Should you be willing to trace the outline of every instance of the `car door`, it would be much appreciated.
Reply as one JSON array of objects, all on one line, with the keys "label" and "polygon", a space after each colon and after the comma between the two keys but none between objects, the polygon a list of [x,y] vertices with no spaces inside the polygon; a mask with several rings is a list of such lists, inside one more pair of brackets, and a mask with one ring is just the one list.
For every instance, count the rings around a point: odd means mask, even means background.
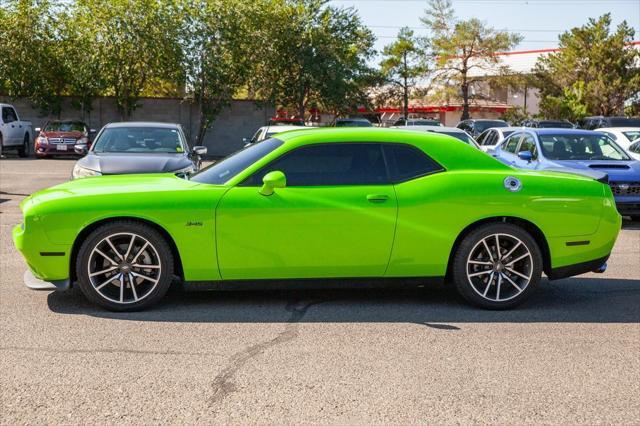
[{"label": "car door", "polygon": [[[386,270],[393,242],[397,210],[397,202],[394,189],[389,180],[381,144],[369,143],[331,143],[304,146],[287,152],[226,193],[216,210],[218,263],[223,280],[256,279],[354,277],[382,276]],[[276,189],[272,195],[266,196],[259,192],[263,178],[267,173],[278,170],[284,173],[287,180],[286,187]]]},{"label": "car door", "polygon": [[18,127],[17,116],[13,107],[8,106],[4,106],[2,109],[2,121],[3,119],[6,141],[5,139],[4,144],[8,146],[13,145],[17,145],[22,143],[21,136],[21,129]]}]

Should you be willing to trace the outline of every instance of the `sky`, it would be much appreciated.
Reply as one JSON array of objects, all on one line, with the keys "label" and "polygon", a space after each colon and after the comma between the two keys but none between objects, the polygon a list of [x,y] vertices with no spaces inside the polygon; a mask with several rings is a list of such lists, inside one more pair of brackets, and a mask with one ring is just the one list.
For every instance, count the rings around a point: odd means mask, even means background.
[{"label": "sky", "polygon": [[[570,28],[584,25],[590,17],[598,17],[610,11],[614,26],[625,19],[636,31],[635,40],[640,40],[640,0],[453,0],[453,5],[459,18],[466,19],[473,17],[479,18],[495,28],[518,32],[525,38],[516,50],[533,50],[557,47],[557,36]],[[420,21],[428,0],[333,0],[329,3],[337,6],[354,7],[359,13],[364,23],[373,31],[377,38],[376,50],[381,51],[384,45],[393,42],[400,27],[405,26],[412,27],[417,35],[426,33]]]}]

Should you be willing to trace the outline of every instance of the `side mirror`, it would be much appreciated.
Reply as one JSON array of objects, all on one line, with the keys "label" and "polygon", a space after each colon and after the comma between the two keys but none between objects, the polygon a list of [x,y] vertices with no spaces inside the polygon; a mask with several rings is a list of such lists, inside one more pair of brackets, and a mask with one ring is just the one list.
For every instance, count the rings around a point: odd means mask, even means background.
[{"label": "side mirror", "polygon": [[286,177],[283,172],[279,171],[273,171],[266,174],[263,178],[263,185],[259,192],[263,195],[268,196],[273,194],[275,188],[284,188],[286,185]]},{"label": "side mirror", "polygon": [[518,153],[518,157],[522,160],[529,162],[531,162],[533,159],[533,154],[529,151],[522,151]]},{"label": "side mirror", "polygon": [[207,147],[199,145],[192,147],[192,153],[195,155],[199,156],[203,156],[207,154]]},{"label": "side mirror", "polygon": [[83,156],[87,154],[88,150],[86,145],[84,144],[78,144],[74,145],[74,150],[76,154],[81,155]]}]

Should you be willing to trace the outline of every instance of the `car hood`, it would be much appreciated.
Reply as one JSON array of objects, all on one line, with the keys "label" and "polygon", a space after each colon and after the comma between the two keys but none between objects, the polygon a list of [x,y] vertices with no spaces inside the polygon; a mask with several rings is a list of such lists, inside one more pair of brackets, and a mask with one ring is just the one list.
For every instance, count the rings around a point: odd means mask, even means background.
[{"label": "car hood", "polygon": [[636,180],[640,181],[640,162],[636,161],[606,161],[602,160],[592,161],[566,160],[568,161],[557,161],[549,162],[544,169],[554,169],[569,168],[584,171],[606,173],[609,177],[609,181],[632,180]]},{"label": "car hood", "polygon": [[78,161],[78,165],[101,173],[105,175],[119,174],[160,173],[167,172],[174,172],[187,167],[193,164],[186,154],[182,153],[133,154],[129,153],[95,153],[91,152]]}]

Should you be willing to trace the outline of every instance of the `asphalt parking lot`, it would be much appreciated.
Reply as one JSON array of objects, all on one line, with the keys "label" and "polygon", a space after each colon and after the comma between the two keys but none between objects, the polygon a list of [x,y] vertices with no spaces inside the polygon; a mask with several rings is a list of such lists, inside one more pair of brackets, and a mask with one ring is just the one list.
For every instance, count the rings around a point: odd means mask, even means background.
[{"label": "asphalt parking lot", "polygon": [[626,221],[605,275],[592,274],[543,284],[530,301],[517,310],[502,312],[481,311],[466,305],[446,287],[409,290],[345,290],[213,293],[184,293],[173,289],[164,303],[150,311],[126,314],[110,313],[88,304],[76,289],[66,293],[32,292],[21,283],[25,264],[11,243],[11,228],[21,220],[18,203],[31,192],[68,180],[74,161],[62,159],[42,160],[9,158],[0,160],[0,212],[1,234],[0,277],[0,423],[5,424],[42,423],[252,423],[413,424],[488,423],[511,424],[638,424],[640,420],[640,225]]}]

